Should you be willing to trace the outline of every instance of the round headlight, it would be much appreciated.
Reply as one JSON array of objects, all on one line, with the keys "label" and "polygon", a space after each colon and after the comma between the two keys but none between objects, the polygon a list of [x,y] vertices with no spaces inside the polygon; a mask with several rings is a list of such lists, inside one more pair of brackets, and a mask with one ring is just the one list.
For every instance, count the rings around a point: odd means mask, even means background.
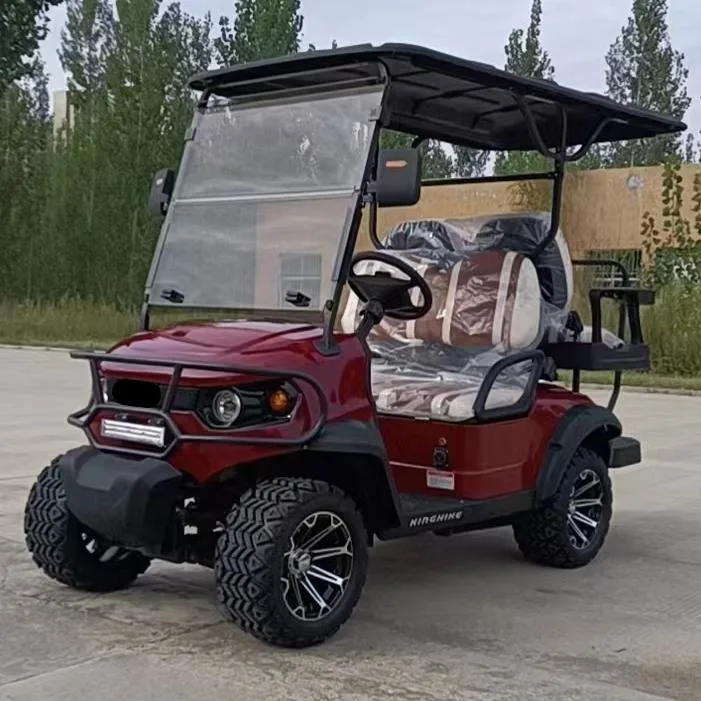
[{"label": "round headlight", "polygon": [[212,414],[216,421],[225,426],[230,426],[235,422],[241,413],[242,405],[241,400],[238,394],[231,390],[221,390],[215,396],[212,403]]}]

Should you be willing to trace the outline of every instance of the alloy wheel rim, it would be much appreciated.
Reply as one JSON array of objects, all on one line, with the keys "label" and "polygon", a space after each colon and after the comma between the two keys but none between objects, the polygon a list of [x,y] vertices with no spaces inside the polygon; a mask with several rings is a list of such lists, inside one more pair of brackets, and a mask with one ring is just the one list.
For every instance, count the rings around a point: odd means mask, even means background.
[{"label": "alloy wheel rim", "polygon": [[309,515],[298,525],[290,537],[289,548],[284,554],[282,581],[284,602],[289,612],[298,619],[307,622],[318,621],[330,615],[337,607],[343,598],[352,574],[354,561],[353,543],[350,531],[344,520],[332,512],[320,511]]},{"label": "alloy wheel rim", "polygon": [[585,469],[579,475],[575,481],[570,492],[567,516],[567,535],[572,546],[577,550],[586,550],[592,543],[599,531],[604,505],[604,490],[602,481],[599,475],[592,469]]}]

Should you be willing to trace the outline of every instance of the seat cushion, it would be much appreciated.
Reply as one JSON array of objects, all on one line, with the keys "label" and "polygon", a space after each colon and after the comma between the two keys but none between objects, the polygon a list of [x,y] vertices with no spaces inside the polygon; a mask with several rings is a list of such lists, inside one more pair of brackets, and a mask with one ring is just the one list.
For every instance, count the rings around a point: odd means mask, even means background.
[{"label": "seat cushion", "polygon": [[[436,372],[435,374],[408,371],[398,366],[389,366],[373,363],[371,377],[373,394],[378,412],[411,417],[447,421],[465,421],[474,417],[474,404],[486,373],[465,374]],[[523,374],[497,380],[490,393],[486,405],[488,409],[512,406],[518,402],[523,395],[528,375]]]}]

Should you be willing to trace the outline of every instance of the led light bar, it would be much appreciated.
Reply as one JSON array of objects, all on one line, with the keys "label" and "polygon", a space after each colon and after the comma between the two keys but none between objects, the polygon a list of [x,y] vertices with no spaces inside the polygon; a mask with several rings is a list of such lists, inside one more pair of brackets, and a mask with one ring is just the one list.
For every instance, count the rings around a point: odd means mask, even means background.
[{"label": "led light bar", "polygon": [[103,438],[122,440],[150,445],[163,448],[165,445],[165,427],[139,424],[108,419],[103,419],[101,423],[101,434]]}]

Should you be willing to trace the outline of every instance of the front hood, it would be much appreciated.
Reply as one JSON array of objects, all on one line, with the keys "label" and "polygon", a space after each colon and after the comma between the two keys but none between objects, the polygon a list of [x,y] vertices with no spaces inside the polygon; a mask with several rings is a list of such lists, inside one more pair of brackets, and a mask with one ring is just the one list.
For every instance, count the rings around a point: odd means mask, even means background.
[{"label": "front hood", "polygon": [[322,336],[322,329],[316,326],[286,323],[258,322],[221,322],[209,324],[182,324],[159,330],[140,332],[124,340],[110,350],[110,355],[122,357],[136,357],[181,362],[206,363],[220,364],[230,362],[246,362],[260,366],[267,365],[266,359],[276,356],[273,364],[279,365],[280,353],[293,352],[301,346],[307,346]]}]

